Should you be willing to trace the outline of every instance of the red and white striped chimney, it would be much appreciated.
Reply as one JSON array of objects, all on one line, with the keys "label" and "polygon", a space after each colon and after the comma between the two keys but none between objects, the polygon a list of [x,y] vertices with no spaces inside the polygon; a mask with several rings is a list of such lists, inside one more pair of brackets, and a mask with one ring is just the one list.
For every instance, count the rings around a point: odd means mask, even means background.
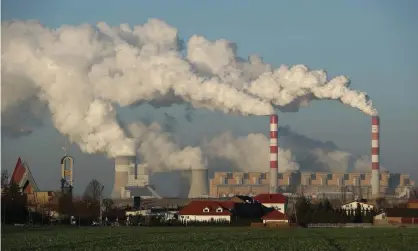
[{"label": "red and white striped chimney", "polygon": [[380,171],[379,173],[380,167],[379,161],[380,145],[379,141],[380,137],[380,120],[378,116],[373,116],[372,119],[372,141],[371,156],[372,174],[371,181],[372,191],[372,195],[375,196],[379,195],[380,191]]},{"label": "red and white striped chimney", "polygon": [[270,118],[270,173],[269,177],[270,181],[269,190],[270,193],[277,193],[278,183],[278,116],[276,115],[271,115]]}]

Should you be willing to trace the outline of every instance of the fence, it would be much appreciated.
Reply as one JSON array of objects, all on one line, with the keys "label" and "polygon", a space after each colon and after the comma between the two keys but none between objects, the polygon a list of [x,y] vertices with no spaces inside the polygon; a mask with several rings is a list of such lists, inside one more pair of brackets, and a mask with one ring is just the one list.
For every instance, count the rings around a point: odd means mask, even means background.
[{"label": "fence", "polygon": [[307,228],[364,228],[371,227],[374,226],[370,223],[352,223],[340,224],[324,223],[322,223],[317,224],[308,224]]}]

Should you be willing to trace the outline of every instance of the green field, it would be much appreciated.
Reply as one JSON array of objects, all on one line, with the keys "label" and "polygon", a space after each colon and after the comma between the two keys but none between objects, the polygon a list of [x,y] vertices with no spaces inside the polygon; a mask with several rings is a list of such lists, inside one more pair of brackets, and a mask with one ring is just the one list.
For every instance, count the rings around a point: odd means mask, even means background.
[{"label": "green field", "polygon": [[2,235],[1,250],[144,250],[153,250],[157,251],[166,250],[200,250],[217,250],[221,251],[232,250],[296,250],[301,251],[306,250],[311,251],[316,250],[320,251],[333,250],[385,250],[396,251],[418,250],[418,228],[381,228],[359,229],[277,229],[255,228],[225,227],[155,227],[151,228],[141,227],[111,227],[95,228],[91,227],[81,228],[64,228],[60,227],[37,229],[25,229],[8,227],[2,229]]}]

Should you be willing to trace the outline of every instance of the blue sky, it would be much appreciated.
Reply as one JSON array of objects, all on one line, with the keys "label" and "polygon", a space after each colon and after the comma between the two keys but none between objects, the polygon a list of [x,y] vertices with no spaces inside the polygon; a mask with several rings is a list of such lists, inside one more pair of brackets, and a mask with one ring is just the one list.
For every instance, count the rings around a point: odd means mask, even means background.
[{"label": "blue sky", "polygon": [[[409,171],[418,179],[418,93],[418,32],[417,1],[363,1],[359,0],[343,1],[324,0],[320,1],[179,1],[139,1],[112,1],[108,0],[94,1],[60,1],[46,0],[40,1],[2,0],[2,20],[19,19],[36,19],[47,26],[56,27],[66,24],[94,23],[104,21],[112,25],[127,23],[132,25],[144,23],[148,18],[160,18],[179,29],[181,37],[186,39],[195,33],[213,39],[224,38],[237,42],[240,55],[244,57],[254,53],[261,55],[265,61],[278,66],[282,64],[305,64],[312,68],[324,68],[331,75],[347,75],[352,81],[352,87],[369,93],[381,117],[381,154],[382,164],[392,171]],[[309,107],[297,113],[280,114],[280,123],[289,125],[295,130],[312,138],[333,141],[340,147],[356,153],[370,153],[370,118],[359,112],[332,101],[316,101]],[[41,188],[51,189],[58,185],[59,173],[60,148],[64,140],[51,125],[35,130],[31,136],[11,141],[4,141],[2,145],[2,168],[12,168],[19,155],[28,161]],[[183,126],[179,134],[197,141],[203,134],[207,135],[228,130],[234,130],[240,133],[261,132],[267,129],[265,118],[226,116],[199,110],[192,124],[180,121]],[[76,159],[75,184],[82,189],[93,176],[108,185],[106,190],[110,190],[113,177],[112,162],[99,155],[90,156],[81,154],[74,145],[71,150]],[[124,111],[124,117],[133,119],[149,114],[157,121],[161,120],[163,113],[167,111],[175,115],[181,110],[176,107],[159,111],[144,106],[134,110]]]}]

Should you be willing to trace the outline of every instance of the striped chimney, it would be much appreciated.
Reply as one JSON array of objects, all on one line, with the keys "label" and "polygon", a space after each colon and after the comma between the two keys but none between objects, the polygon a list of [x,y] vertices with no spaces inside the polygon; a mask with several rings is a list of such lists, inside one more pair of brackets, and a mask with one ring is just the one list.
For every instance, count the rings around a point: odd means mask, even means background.
[{"label": "striped chimney", "polygon": [[269,192],[271,193],[275,193],[277,192],[278,184],[278,116],[276,115],[271,115],[270,118],[270,178],[270,185]]},{"label": "striped chimney", "polygon": [[371,181],[372,191],[372,195],[376,196],[379,195],[380,189],[380,172],[379,174],[380,166],[379,161],[380,145],[379,141],[380,137],[380,120],[378,116],[373,116],[372,119],[372,141],[371,156],[372,174]]}]

